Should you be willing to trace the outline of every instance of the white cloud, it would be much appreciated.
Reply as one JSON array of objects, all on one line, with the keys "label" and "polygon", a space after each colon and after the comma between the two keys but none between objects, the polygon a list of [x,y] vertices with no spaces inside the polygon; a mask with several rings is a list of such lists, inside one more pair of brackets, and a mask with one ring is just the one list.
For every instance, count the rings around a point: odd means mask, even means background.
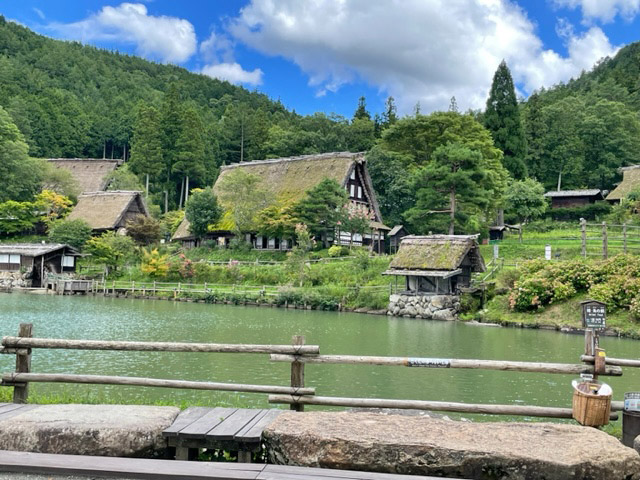
[{"label": "white cloud", "polygon": [[554,0],[554,4],[559,7],[567,7],[573,9],[580,7],[584,18],[588,21],[598,19],[603,22],[612,22],[618,15],[627,20],[632,20],[640,11],[640,0]]},{"label": "white cloud", "polygon": [[106,41],[115,43],[135,45],[137,53],[148,58],[157,59],[164,62],[180,63],[186,61],[195,53],[197,45],[196,37],[193,25],[187,20],[174,17],[149,15],[145,5],[138,3],[123,3],[115,7],[105,6],[97,13],[91,15],[83,20],[68,24],[52,23],[48,28],[67,38],[79,40],[84,42],[97,41]]},{"label": "white cloud", "polygon": [[339,89],[344,84],[362,80],[395,97],[402,112],[409,112],[418,100],[424,111],[447,108],[451,96],[455,95],[462,109],[483,107],[493,74],[502,59],[506,60],[516,81],[525,86],[527,91],[568,79],[615,50],[601,30],[594,27],[581,36],[569,31],[564,38],[570,54],[566,57],[544,48],[525,12],[508,0],[318,0],[314,2],[301,2],[297,0],[252,0],[230,24],[229,31],[236,39],[265,54],[284,57],[293,61],[309,76],[309,83],[319,95]]},{"label": "white cloud", "polygon": [[228,81],[234,84],[238,84],[261,85],[263,73],[261,69],[257,68],[251,71],[244,70],[237,62],[230,63],[223,62],[209,65],[206,65],[200,72],[210,77]]},{"label": "white cloud", "polygon": [[40,19],[44,20],[46,18],[44,13],[39,9],[35,7],[32,7],[32,9]]}]

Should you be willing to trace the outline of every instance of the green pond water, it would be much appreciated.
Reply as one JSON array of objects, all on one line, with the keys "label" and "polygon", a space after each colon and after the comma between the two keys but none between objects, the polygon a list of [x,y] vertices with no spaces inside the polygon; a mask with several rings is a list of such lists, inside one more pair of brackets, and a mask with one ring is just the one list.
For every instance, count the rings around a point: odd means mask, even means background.
[{"label": "green pond water", "polygon": [[[0,335],[16,335],[20,322],[33,322],[35,337],[81,339],[279,344],[288,344],[294,334],[305,335],[307,343],[320,345],[321,353],[424,357],[494,359],[577,363],[583,348],[583,336],[546,331],[475,326],[457,322],[442,322],[347,313],[324,312],[94,297],[69,297],[19,294],[0,294]],[[305,382],[323,396],[369,397],[486,403],[525,404],[547,406],[571,406],[571,375],[452,369],[436,369],[357,365],[307,365]],[[82,373],[280,385],[288,385],[290,364],[270,362],[267,354],[163,353],[151,352],[95,352],[64,350],[34,350],[31,370],[38,373]],[[269,405],[265,394],[214,392],[137,387],[36,384],[36,394],[66,394],[130,402],[179,402],[261,407]],[[600,342],[611,357],[640,358],[640,341],[605,337]],[[640,390],[640,370],[627,368],[621,378],[607,378],[614,391],[614,400],[622,400],[624,392]],[[14,371],[14,355],[1,355],[0,372]]]}]

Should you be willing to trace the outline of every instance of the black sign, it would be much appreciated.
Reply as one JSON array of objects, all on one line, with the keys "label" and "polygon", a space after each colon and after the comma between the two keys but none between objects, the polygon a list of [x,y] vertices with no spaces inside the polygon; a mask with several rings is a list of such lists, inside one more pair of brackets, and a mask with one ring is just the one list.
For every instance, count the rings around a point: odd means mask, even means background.
[{"label": "black sign", "polygon": [[581,303],[582,307],[582,313],[583,327],[593,329],[606,329],[606,306],[604,303],[596,301],[586,301]]}]

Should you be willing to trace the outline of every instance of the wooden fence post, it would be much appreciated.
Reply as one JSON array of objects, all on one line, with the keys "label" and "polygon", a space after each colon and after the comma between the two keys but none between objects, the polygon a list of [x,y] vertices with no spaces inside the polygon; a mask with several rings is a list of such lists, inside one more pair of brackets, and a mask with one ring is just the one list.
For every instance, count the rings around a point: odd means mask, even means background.
[{"label": "wooden fence post", "polygon": [[625,221],[623,224],[623,253],[626,254],[627,252],[627,225]]},{"label": "wooden fence post", "polygon": [[[299,355],[295,355],[296,360],[291,363],[291,387],[304,387],[304,363],[298,361]],[[300,346],[304,345],[305,341],[305,337],[300,335],[296,335],[292,337],[292,344],[295,346]],[[304,405],[297,403],[292,403],[290,406],[290,410],[292,410],[300,412],[304,411]]]},{"label": "wooden fence post", "polygon": [[153,284],[153,296],[156,296],[156,282],[154,279]]},{"label": "wooden fence post", "polygon": [[586,228],[586,221],[583,217],[580,220],[581,229],[582,249],[582,255],[585,259],[587,257]]},{"label": "wooden fence post", "polygon": [[602,232],[603,240],[602,238],[603,248],[603,258],[606,259],[608,258],[608,244],[607,231],[607,227],[606,222],[602,222]]},{"label": "wooden fence post", "polygon": [[[20,349],[16,355],[16,373],[30,373],[31,361],[31,349],[26,349],[26,353],[20,353]],[[27,403],[28,395],[28,381],[14,386],[13,397],[13,403],[23,404]],[[21,323],[19,327],[18,337],[32,337],[32,333],[33,325],[30,323]]]}]

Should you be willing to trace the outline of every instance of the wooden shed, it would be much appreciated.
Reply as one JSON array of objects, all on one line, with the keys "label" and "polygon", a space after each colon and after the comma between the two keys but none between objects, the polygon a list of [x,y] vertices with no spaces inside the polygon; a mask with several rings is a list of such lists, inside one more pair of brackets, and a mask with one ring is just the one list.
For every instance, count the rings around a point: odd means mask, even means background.
[{"label": "wooden shed", "polygon": [[606,200],[611,203],[619,203],[623,199],[631,192],[636,189],[640,189],[640,165],[634,165],[632,166],[624,167],[620,169],[623,175],[623,179],[621,183],[607,195]]},{"label": "wooden shed", "polygon": [[387,235],[389,242],[389,253],[393,254],[397,253],[401,240],[410,234],[408,232],[403,225],[396,225],[391,229]]},{"label": "wooden shed", "polygon": [[568,208],[579,207],[591,204],[604,199],[602,191],[599,189],[585,189],[581,190],[549,191],[543,195],[551,200],[551,208]]},{"label": "wooden shed", "polygon": [[75,272],[76,264],[76,257],[81,255],[76,249],[64,244],[56,244],[22,243],[20,244],[0,244],[0,272],[22,272],[24,278],[31,279],[31,287],[42,287],[46,273],[59,273]]},{"label": "wooden shed", "polygon": [[102,232],[110,230],[120,231],[126,227],[126,222],[140,215],[150,216],[141,192],[135,191],[108,191],[106,192],[97,192],[85,193],[79,196],[77,204],[67,218],[69,220],[81,219],[87,222],[95,232]]},{"label": "wooden shed", "polygon": [[[308,191],[325,179],[335,180],[346,190],[350,202],[366,207],[371,211],[373,217],[370,223],[371,230],[363,234],[356,234],[351,237],[350,232],[337,232],[329,239],[330,243],[349,244],[370,246],[376,250],[382,250],[386,234],[391,229],[383,224],[378,203],[366,165],[364,153],[336,152],[329,153],[246,162],[221,167],[220,174],[213,188],[216,194],[228,175],[239,168],[262,179],[257,187],[267,192],[269,199],[276,201],[296,202],[302,199]],[[281,238],[268,238],[255,233],[250,235],[250,243],[257,249],[282,250],[290,249],[292,245],[291,239]],[[213,240],[222,238],[226,243],[235,230],[231,216],[222,219],[205,238]],[[171,240],[182,242],[183,247],[197,246],[200,240],[190,233],[188,220],[184,219]]]},{"label": "wooden shed", "polygon": [[486,268],[477,243],[477,236],[449,235],[432,235],[428,236],[408,236],[402,239],[399,250],[384,275],[405,276],[405,290],[403,294],[423,295],[450,294],[455,294],[459,288],[470,286],[471,276],[473,272],[484,272]]}]

